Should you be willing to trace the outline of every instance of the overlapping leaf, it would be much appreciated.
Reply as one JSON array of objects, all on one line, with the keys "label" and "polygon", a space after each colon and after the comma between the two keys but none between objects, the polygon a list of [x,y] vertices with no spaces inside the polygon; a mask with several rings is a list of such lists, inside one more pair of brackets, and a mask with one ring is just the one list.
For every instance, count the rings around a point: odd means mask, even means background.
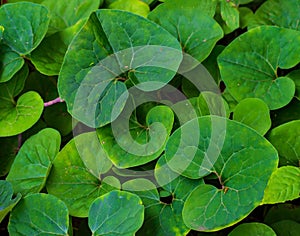
[{"label": "overlapping leaf", "polygon": [[51,129],[44,129],[35,135],[30,137],[22,146],[17,155],[8,175],[6,179],[11,182],[15,193],[19,192],[24,196],[30,193],[37,193],[41,191],[45,184],[47,178],[49,174],[55,157],[59,150],[61,140],[60,135],[57,130]]},{"label": "overlapping leaf", "polygon": [[259,235],[270,236],[276,236],[276,234],[271,227],[261,223],[245,223],[238,226],[232,231],[227,235],[230,236],[238,236],[242,235],[249,236],[255,236]]},{"label": "overlapping leaf", "polygon": [[278,68],[285,69],[291,68],[300,62],[300,57],[300,33],[294,30],[270,26],[261,26],[248,31],[237,38],[221,53],[218,59],[221,75],[231,95],[238,101],[240,101],[245,98],[252,97],[259,98],[266,102],[271,110],[280,108],[288,104],[293,98],[295,91],[295,84],[290,78],[278,76]]}]

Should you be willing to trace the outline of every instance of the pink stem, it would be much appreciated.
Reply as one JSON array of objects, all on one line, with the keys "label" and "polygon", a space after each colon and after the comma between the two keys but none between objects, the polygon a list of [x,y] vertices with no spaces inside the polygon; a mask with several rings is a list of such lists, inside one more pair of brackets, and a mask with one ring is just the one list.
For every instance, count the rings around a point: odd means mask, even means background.
[{"label": "pink stem", "polygon": [[62,100],[62,99],[58,97],[58,98],[55,99],[44,103],[44,107],[47,107],[53,105],[57,103],[64,102],[64,100]]}]

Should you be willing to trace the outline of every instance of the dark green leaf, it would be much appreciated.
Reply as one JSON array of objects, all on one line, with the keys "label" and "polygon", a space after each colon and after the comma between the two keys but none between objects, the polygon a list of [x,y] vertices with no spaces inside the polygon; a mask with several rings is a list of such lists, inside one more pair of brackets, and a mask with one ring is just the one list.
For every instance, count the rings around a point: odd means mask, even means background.
[{"label": "dark green leaf", "polygon": [[144,207],[141,200],[137,195],[127,192],[114,190],[97,198],[92,204],[89,210],[89,226],[92,232],[95,236],[105,235],[110,236],[118,235],[131,236],[135,235],[135,233],[142,225],[144,217]]},{"label": "dark green leaf", "polygon": [[68,210],[64,202],[53,196],[48,194],[42,194],[38,193],[36,194],[29,195],[22,199],[18,204],[13,210],[10,217],[8,228],[10,235],[22,236],[23,235],[63,235],[67,236],[68,234],[69,221]]},{"label": "dark green leaf", "polygon": [[279,77],[277,73],[278,68],[285,69],[291,68],[300,62],[300,47],[298,46],[300,42],[300,32],[293,30],[270,26],[261,26],[248,31],[237,38],[221,53],[218,59],[221,75],[231,95],[238,101],[250,97],[254,97],[259,98],[266,102],[271,110],[280,108],[288,104],[293,98],[295,91],[295,84],[289,77]]},{"label": "dark green leaf", "polygon": [[1,25],[5,28],[5,32],[3,35],[3,42],[12,48],[13,50],[22,55],[28,54],[39,45],[46,33],[48,28],[49,21],[47,8],[44,7],[38,4],[26,2],[18,2],[20,3],[7,4],[3,5],[0,9],[0,19]]},{"label": "dark green leaf", "polygon": [[296,221],[286,220],[282,220],[284,221],[280,221],[273,224],[271,226],[276,233],[277,236],[287,236],[285,235],[294,236],[298,236],[300,231],[300,223],[294,222]]},{"label": "dark green leaf", "polygon": [[264,219],[264,222],[269,225],[283,220],[287,220],[298,221],[296,222],[300,223],[300,207],[299,205],[295,205],[288,203],[290,204],[278,204],[271,207],[267,213]]},{"label": "dark green leaf", "polygon": [[18,151],[18,136],[14,136],[10,137],[0,138],[0,147],[3,147],[1,148],[0,157],[0,176],[2,176],[7,175]]},{"label": "dark green leaf", "polygon": [[24,196],[30,193],[36,193],[40,192],[43,188],[46,182],[46,180],[50,172],[54,159],[56,155],[59,151],[60,145],[61,140],[60,135],[57,130],[51,129],[44,129],[35,135],[30,137],[22,146],[17,155],[9,173],[6,179],[11,182],[15,193],[19,192]]},{"label": "dark green leaf", "polygon": [[13,208],[18,202],[21,198],[21,194],[19,192],[17,195],[14,199],[12,199],[13,195],[13,190],[11,185],[9,182],[2,180],[0,180],[0,223],[4,218]]},{"label": "dark green leaf", "polygon": [[268,226],[264,224],[260,223],[245,223],[238,226],[232,231],[227,235],[230,236],[238,236],[242,235],[247,236],[256,236],[260,235],[267,236],[276,236],[276,233]]}]

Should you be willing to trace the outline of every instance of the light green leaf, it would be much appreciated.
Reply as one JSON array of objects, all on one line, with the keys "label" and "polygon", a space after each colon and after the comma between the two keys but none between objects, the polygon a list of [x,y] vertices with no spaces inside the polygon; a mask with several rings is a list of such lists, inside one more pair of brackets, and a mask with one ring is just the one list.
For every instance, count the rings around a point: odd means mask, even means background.
[{"label": "light green leaf", "polygon": [[285,235],[294,236],[298,236],[298,235],[300,231],[300,223],[294,222],[296,221],[286,220],[282,220],[284,221],[280,221],[273,224],[271,226],[276,233],[277,236],[287,236]]},{"label": "light green leaf", "polygon": [[255,131],[242,124],[222,117],[214,116],[204,116],[186,123],[174,132],[169,139],[166,146],[165,153],[168,166],[181,175],[196,179],[211,174],[216,175],[220,188],[208,184],[199,186],[190,194],[185,203],[183,210],[183,219],[185,223],[189,228],[201,231],[215,231],[229,226],[239,221],[244,218],[255,208],[261,203],[266,185],[272,173],[278,165],[278,155],[275,149],[265,138],[261,136]]},{"label": "light green leaf", "polygon": [[119,115],[123,108],[128,96],[127,90],[125,85],[122,81],[129,78],[121,77],[128,71],[129,76],[133,83],[143,90],[154,90],[162,87],[172,79],[178,68],[182,58],[179,44],[176,39],[160,27],[152,22],[144,18],[125,11],[104,9],[94,12],[85,25],[75,37],[68,49],[59,77],[58,86],[60,97],[66,101],[69,111],[75,118],[92,127],[100,127],[109,123]]},{"label": "light green leaf", "polygon": [[68,207],[70,215],[80,217],[87,217],[90,204],[98,197],[114,189],[119,187],[120,183],[112,176],[104,177],[100,176],[105,173],[110,165],[100,145],[95,133],[84,133],[71,140],[58,154],[53,162],[53,166],[46,185],[48,192],[58,197],[64,201]]},{"label": "light green leaf", "polygon": [[240,36],[230,43],[220,55],[218,59],[218,63],[220,68],[221,76],[225,83],[231,95],[238,101],[240,101],[245,98],[252,97],[259,98],[266,102],[271,110],[280,108],[288,104],[293,98],[295,91],[295,84],[289,77],[279,77],[277,73],[278,68],[285,69],[291,68],[300,62],[300,47],[298,46],[300,42],[300,32],[293,30],[271,26],[261,26],[248,31]]},{"label": "light green leaf", "polygon": [[254,16],[254,14],[250,8],[246,7],[240,7],[239,9],[238,7],[239,13],[239,20],[240,28],[243,29],[247,27],[247,26],[251,24]]},{"label": "light green leaf", "polygon": [[0,62],[1,60],[0,69],[0,82],[5,82],[9,80],[21,69],[24,64],[24,60],[23,59],[20,55],[13,51],[7,46],[3,44],[0,44]]},{"label": "light green leaf", "polygon": [[12,199],[13,195],[13,191],[12,187],[10,183],[4,180],[0,180],[0,223],[4,218],[14,207],[17,204],[21,198],[21,194],[19,192],[17,195],[14,199]]},{"label": "light green leaf", "polygon": [[252,128],[262,135],[265,135],[270,128],[271,128],[271,124],[270,111],[266,103],[260,99],[256,98],[246,98],[238,103],[238,104],[235,108],[233,115],[233,119],[239,122],[243,123]]},{"label": "light green leaf", "polygon": [[137,195],[128,192],[115,190],[101,196],[94,201],[91,206],[89,210],[89,226],[94,236],[102,235],[113,236],[117,234],[127,236],[131,236],[135,235],[135,233],[142,225],[144,217],[144,207],[141,200]]},{"label": "light green leaf", "polygon": [[221,28],[217,22],[211,17],[204,14],[200,14],[198,12],[203,10],[199,6],[195,7],[188,4],[180,5],[181,0],[176,0],[169,3],[169,2],[162,4],[157,7],[149,14],[149,18],[163,27],[171,33],[180,43],[183,51],[190,55],[196,59],[201,62],[210,54],[217,41],[223,37],[223,32]]},{"label": "light green leaf", "polygon": [[107,7],[110,9],[118,9],[128,11],[144,17],[148,17],[147,16],[150,11],[150,9],[148,5],[144,2],[140,0],[119,0],[115,1]]},{"label": "light green leaf", "polygon": [[23,88],[25,80],[28,74],[28,67],[24,66],[12,79],[4,83],[0,83],[0,137],[12,136],[23,132],[33,126],[39,119],[42,113],[44,105],[43,101],[38,93],[32,91],[22,94],[15,102],[14,98],[19,95]]},{"label": "light green leaf", "polygon": [[276,234],[273,230],[273,229],[266,225],[261,223],[244,223],[240,225],[239,225],[227,235],[230,236],[238,236],[242,235],[247,236],[256,236],[260,235],[267,236],[276,236]]},{"label": "light green leaf", "polygon": [[300,197],[300,169],[299,167],[289,166],[284,166],[279,168],[272,174],[265,191],[264,197],[262,203],[265,204],[271,204],[280,203],[296,199]]},{"label": "light green leaf", "polygon": [[68,234],[69,221],[68,210],[64,202],[53,196],[49,194],[42,194],[38,193],[36,194],[32,194],[27,196],[19,202],[19,204],[15,207],[11,213],[8,228],[10,235],[22,236],[23,235],[63,235],[67,236]]},{"label": "light green leaf", "polygon": [[268,0],[263,3],[256,11],[254,16],[254,20],[250,27],[253,27],[261,25],[274,25],[291,29],[300,30],[299,20],[300,2],[299,0],[288,0],[290,1],[282,0]]},{"label": "light green leaf", "polygon": [[99,8],[100,4],[100,0],[84,0],[86,1],[78,0],[61,1],[49,0],[44,0],[41,4],[47,8],[49,12],[50,18],[49,28],[47,34],[52,34],[61,31],[74,25],[79,21],[89,17],[91,13]]},{"label": "light green leaf", "polygon": [[300,156],[300,120],[295,120],[281,125],[271,130],[270,134],[269,134],[268,138],[270,141],[278,151],[280,157],[280,161],[281,163],[285,163],[289,165],[299,166]]},{"label": "light green leaf", "polygon": [[125,168],[142,165],[156,159],[162,152],[173,127],[174,115],[171,109],[165,106],[156,106],[149,111],[146,118],[146,125],[139,123],[136,116],[130,119],[129,127],[124,126],[130,117],[127,111],[131,111],[131,109],[126,109],[111,125],[98,129],[97,133],[101,143],[109,158],[114,164],[116,166],[120,168]]},{"label": "light green leaf", "polygon": [[235,4],[230,1],[225,1],[221,0],[220,2],[219,0],[220,8],[220,16],[221,20],[219,20],[221,25],[223,29],[225,34],[231,33],[233,31],[238,28],[239,28],[239,13],[238,8]]},{"label": "light green leaf", "polygon": [[47,8],[44,7],[38,4],[27,2],[18,2],[20,3],[4,4],[0,9],[0,19],[1,25],[5,28],[5,32],[3,35],[3,42],[12,48],[13,50],[22,55],[28,54],[39,45],[46,33],[48,28],[49,21]]},{"label": "light green leaf", "polygon": [[59,132],[53,129],[44,129],[37,134],[29,138],[22,146],[17,155],[8,175],[6,179],[8,181],[12,184],[15,193],[19,192],[24,196],[30,193],[37,193],[41,191],[45,185],[46,181],[51,169],[54,159],[56,155],[59,151],[61,139]]},{"label": "light green leaf", "polygon": [[18,137],[16,136],[11,136],[13,137],[8,137],[0,138],[0,147],[3,147],[1,148],[0,157],[0,175],[1,177],[7,175],[18,151]]}]

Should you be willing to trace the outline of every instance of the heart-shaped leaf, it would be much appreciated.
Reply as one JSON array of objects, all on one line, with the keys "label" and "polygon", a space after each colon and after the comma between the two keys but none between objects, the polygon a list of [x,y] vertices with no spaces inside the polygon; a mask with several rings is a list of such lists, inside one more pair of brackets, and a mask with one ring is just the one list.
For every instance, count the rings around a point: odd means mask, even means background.
[{"label": "heart-shaped leaf", "polygon": [[33,126],[39,119],[42,113],[44,106],[43,100],[41,98],[38,93],[32,91],[22,94],[15,102],[14,98],[19,95],[23,88],[25,80],[28,74],[28,67],[24,66],[12,79],[4,83],[0,83],[0,137],[11,136],[21,133],[26,130]]},{"label": "heart-shaped leaf", "polygon": [[127,123],[129,119],[127,108],[111,125],[98,129],[97,131],[100,141],[110,160],[119,168],[125,168],[142,165],[156,159],[162,152],[165,146],[165,144],[172,130],[174,119],[174,115],[171,109],[165,106],[156,106],[149,111],[146,118],[146,126],[142,125],[135,116],[130,120],[129,127]]},{"label": "heart-shaped leaf", "polygon": [[[69,111],[75,118],[92,127],[98,127],[106,125],[116,118],[122,110],[128,97],[126,86],[122,81],[128,79],[125,72],[129,71],[128,76],[133,83],[138,85],[142,90],[155,90],[162,87],[172,79],[178,68],[182,58],[180,46],[176,39],[162,28],[150,21],[142,17],[124,11],[116,10],[98,10],[92,14],[86,24],[76,36],[69,47],[64,60],[59,77],[58,86],[61,98],[66,101]],[[111,115],[114,109],[115,114]]]},{"label": "heart-shaped leaf", "polygon": [[255,13],[254,18],[250,26],[253,27],[260,25],[274,25],[291,29],[300,30],[299,20],[300,2],[299,0],[291,0],[287,1],[283,0],[268,0],[263,3],[257,10]]},{"label": "heart-shaped leaf", "polygon": [[284,165],[288,164],[289,165],[299,166],[300,156],[300,120],[295,120],[281,125],[271,130],[270,134],[269,134],[268,138],[270,141],[278,151],[280,158],[280,164]]},{"label": "heart-shaped leaf", "polygon": [[1,60],[0,69],[0,82],[5,82],[9,80],[21,69],[24,64],[24,60],[19,54],[15,52],[7,46],[3,44],[0,44],[0,62]]},{"label": "heart-shaped leaf", "polygon": [[[97,198],[92,204],[89,210],[89,226],[94,236],[106,235],[111,236],[118,234],[118,235],[131,236],[135,235],[135,233],[142,225],[144,217],[144,207],[141,200],[137,195],[127,192],[114,190]],[[119,222],[116,224],[114,223]]]},{"label": "heart-shaped leaf", "polygon": [[254,129],[259,133],[264,136],[271,127],[271,124],[270,111],[266,103],[261,100],[262,99],[254,98],[247,98],[238,103],[238,104],[235,108],[233,116],[233,119],[240,122],[245,124]]},{"label": "heart-shaped leaf", "polygon": [[13,208],[19,201],[21,199],[21,195],[19,192],[17,195],[14,199],[12,199],[13,195],[13,189],[10,183],[6,181],[2,180],[0,180],[0,223],[4,218]]},{"label": "heart-shaped leaf", "polygon": [[284,166],[279,168],[272,174],[267,186],[265,190],[265,194],[263,200],[263,204],[272,204],[284,202],[296,199],[300,197],[300,169],[299,167],[289,166]]},{"label": "heart-shaped leaf", "polygon": [[58,197],[64,201],[68,207],[70,215],[80,217],[88,217],[88,210],[92,202],[98,197],[120,186],[120,183],[113,177],[102,177],[101,175],[107,172],[111,165],[100,145],[95,132],[85,133],[77,136],[68,143],[64,147],[57,155],[53,163],[53,167],[48,179],[46,186],[49,193]]},{"label": "heart-shaped leaf", "polygon": [[53,129],[44,129],[37,134],[29,138],[22,146],[17,155],[8,175],[6,179],[11,182],[15,193],[19,192],[24,196],[30,193],[37,193],[41,191],[45,184],[48,176],[50,172],[54,159],[56,155],[59,151],[61,139],[59,132]]},{"label": "heart-shaped leaf", "polygon": [[261,26],[248,31],[237,38],[231,43],[225,49],[220,55],[218,59],[221,75],[231,95],[238,101],[240,101],[245,98],[252,97],[259,98],[266,102],[271,110],[280,108],[288,104],[293,98],[295,91],[295,84],[290,78],[278,76],[278,68],[285,69],[291,68],[300,62],[300,32],[294,30],[270,26]]},{"label": "heart-shaped leaf", "polygon": [[15,207],[11,213],[8,228],[10,235],[63,235],[67,236],[68,234],[69,221],[68,210],[64,202],[60,200],[54,196],[47,194],[36,193],[27,196],[19,202],[19,204]]},{"label": "heart-shaped leaf", "polygon": [[271,227],[261,223],[245,223],[238,226],[227,235],[230,236],[238,236],[242,235],[247,236],[255,236],[259,235],[268,236],[276,236],[276,234]]},{"label": "heart-shaped leaf", "polygon": [[263,197],[265,188],[272,173],[278,165],[278,155],[275,149],[267,140],[252,129],[240,123],[222,117],[214,116],[204,116],[186,123],[174,132],[169,139],[165,150],[167,163],[170,167],[178,173],[188,177],[197,179],[209,174],[215,174],[217,181],[217,187],[209,184],[199,186],[190,194],[185,203],[183,210],[183,219],[185,223],[189,228],[201,231],[213,231],[230,226],[245,217],[256,207],[260,204]]},{"label": "heart-shaped leaf", "polygon": [[222,29],[216,21],[211,17],[204,14],[198,14],[202,10],[199,6],[197,7],[191,6],[184,4],[185,5],[180,5],[181,0],[179,1],[174,0],[160,5],[153,10],[149,15],[149,19],[150,19],[159,24],[170,32],[179,41],[184,52],[185,52],[201,62],[209,55],[215,45],[217,41],[223,37],[223,33]]},{"label": "heart-shaped leaf", "polygon": [[21,55],[25,55],[28,54],[39,45],[46,33],[48,28],[49,21],[47,8],[39,4],[32,3],[26,2],[18,2],[20,3],[8,4],[3,5],[0,9],[0,20],[1,24],[5,29],[2,42],[10,46],[13,50]]}]

